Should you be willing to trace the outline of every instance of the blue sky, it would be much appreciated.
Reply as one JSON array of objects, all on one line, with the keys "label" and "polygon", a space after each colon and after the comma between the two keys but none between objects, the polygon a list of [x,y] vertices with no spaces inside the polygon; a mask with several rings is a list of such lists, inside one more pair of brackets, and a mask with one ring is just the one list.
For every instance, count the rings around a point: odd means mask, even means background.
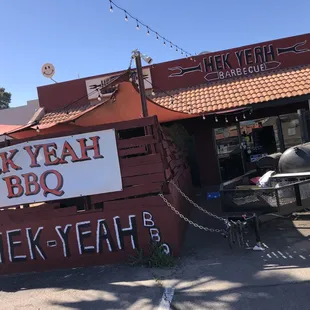
[{"label": "blue sky", "polygon": [[[111,72],[127,68],[130,60],[131,51],[136,48],[152,57],[155,63],[181,58],[180,54],[163,45],[163,41],[157,41],[154,36],[147,36],[143,27],[138,31],[134,20],[125,21],[123,12],[116,10],[110,14],[108,0],[55,0],[51,1],[33,0],[2,0],[0,25],[1,33],[0,74],[0,85],[12,93],[12,106],[25,105],[27,100],[37,99],[36,87],[53,83],[41,75],[41,66],[48,61],[56,66],[55,80],[59,82],[94,75]],[[290,36],[306,33],[310,32],[310,0],[262,0],[258,1],[232,0],[165,0],[115,0],[115,2],[143,21],[166,38],[192,53],[198,53],[205,50],[214,51]]]}]

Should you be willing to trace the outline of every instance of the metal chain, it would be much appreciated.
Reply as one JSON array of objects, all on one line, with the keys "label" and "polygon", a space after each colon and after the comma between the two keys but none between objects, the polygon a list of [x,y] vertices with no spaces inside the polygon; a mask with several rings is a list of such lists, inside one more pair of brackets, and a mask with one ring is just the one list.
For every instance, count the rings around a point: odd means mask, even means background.
[{"label": "metal chain", "polygon": [[181,190],[173,181],[168,182],[173,185],[182,196],[195,207],[204,213],[218,220],[225,222],[226,225],[228,221],[226,218],[220,217],[212,213],[201,207],[193,201],[184,193]]},{"label": "metal chain", "polygon": [[[159,194],[159,195],[169,208],[182,219],[195,227],[208,232],[212,232],[226,234],[226,231],[223,229],[216,229],[205,227],[194,222],[189,219],[182,214],[172,206],[169,202],[164,196],[163,194]],[[227,223],[227,221],[224,222]]]}]

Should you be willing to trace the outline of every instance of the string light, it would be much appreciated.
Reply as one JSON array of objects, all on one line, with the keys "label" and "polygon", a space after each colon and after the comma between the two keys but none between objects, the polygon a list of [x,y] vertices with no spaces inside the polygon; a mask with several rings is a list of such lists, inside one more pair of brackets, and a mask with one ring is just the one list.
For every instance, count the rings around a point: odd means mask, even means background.
[{"label": "string light", "polygon": [[238,123],[238,117],[236,115],[235,119]]},{"label": "string light", "polygon": [[225,118],[225,122],[228,123],[228,120],[226,116]]},{"label": "string light", "polygon": [[206,118],[204,114],[202,118],[203,118],[204,121]]},{"label": "string light", "polygon": [[246,119],[246,116],[244,112],[243,115],[243,119]]},{"label": "string light", "polygon": [[164,40],[163,44],[166,45],[166,41]]},{"label": "string light", "polygon": [[215,122],[218,122],[218,119],[216,115],[215,118]]},{"label": "string light", "polygon": [[100,101],[101,101],[101,96],[99,94],[97,100]]},{"label": "string light", "polygon": [[153,95],[151,96],[155,96],[156,94],[154,91],[154,89],[151,94]]},{"label": "string light", "polygon": [[[188,52],[183,49],[179,48],[176,44],[172,43],[172,41],[168,40],[163,36],[158,33],[158,32],[154,30],[146,24],[142,22],[142,21],[135,17],[126,10],[121,7],[112,0],[109,0],[110,4],[110,11],[113,12],[113,9],[117,8],[118,9],[124,12],[125,16],[125,21],[127,22],[129,19],[129,17],[135,20],[136,20],[136,29],[138,30],[140,29],[140,25],[146,28],[147,30],[147,35],[149,35],[152,33],[156,34],[156,38],[158,41],[160,37],[162,39],[166,42],[167,40],[170,44],[171,49],[172,48],[175,47],[177,52],[180,51],[182,55],[185,54],[188,56],[194,56],[194,55]],[[193,59],[191,60],[195,61],[197,60]],[[166,44],[167,43],[163,44],[166,45]]]}]

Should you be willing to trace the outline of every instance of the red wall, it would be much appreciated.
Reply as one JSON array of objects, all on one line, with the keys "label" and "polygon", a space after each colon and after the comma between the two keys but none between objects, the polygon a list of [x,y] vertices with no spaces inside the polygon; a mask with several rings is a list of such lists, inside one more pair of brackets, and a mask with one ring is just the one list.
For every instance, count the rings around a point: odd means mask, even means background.
[{"label": "red wall", "polygon": [[[229,58],[228,59],[232,69],[241,68],[247,68],[254,65],[265,63],[266,62],[259,59],[257,63],[253,62],[247,65],[244,63],[239,65],[235,52],[240,53],[244,56],[244,51],[248,50],[253,54],[254,49],[268,47],[272,45],[274,53],[274,60],[280,64],[276,69],[281,69],[310,64],[310,59],[309,52],[300,53],[288,52],[279,54],[277,48],[284,48],[291,47],[297,43],[305,42],[305,45],[299,46],[297,50],[310,49],[310,34],[305,34],[303,35],[297,36],[271,41],[255,44],[223,51],[218,51],[194,57],[195,62],[188,58],[180,59],[154,65],[151,69],[153,84],[156,90],[169,90],[181,88],[185,88],[202,84],[209,82],[205,79],[206,74],[210,73],[215,74],[220,71],[225,72],[229,71],[227,66],[220,70],[211,71],[211,68],[204,68],[204,60],[205,58],[208,62],[210,57],[215,65],[215,59],[219,59],[219,66],[224,66],[221,62],[222,57],[229,54]],[[179,67],[187,69],[199,66],[200,63],[200,70],[192,71],[179,76],[169,77],[172,73],[177,73],[179,69],[172,70],[168,70]],[[267,60],[268,61],[272,60],[270,56]],[[250,57],[250,62],[254,60]],[[273,63],[273,65],[277,65],[277,63]]]},{"label": "red wall", "polygon": [[[166,206],[159,196],[140,199],[133,199],[125,201],[118,201],[106,203],[103,210],[97,211],[86,211],[78,213],[74,207],[54,210],[45,206],[41,207],[2,212],[0,221],[1,225],[0,244],[0,273],[6,273],[32,271],[40,271],[50,269],[114,263],[124,261],[131,255],[135,255],[135,248],[147,248],[153,233],[153,238],[160,238],[173,255],[178,255],[181,243],[181,237],[178,219]],[[105,233],[102,226],[98,231],[98,220],[105,220],[105,227],[110,233],[109,240],[110,248],[105,238],[99,236]],[[114,222],[115,217],[119,217],[120,229],[126,229],[117,236],[117,227]],[[57,232],[56,227],[63,233],[67,224],[70,227],[65,237],[61,238]],[[35,238],[40,226],[42,231]],[[80,253],[79,243],[84,250]],[[129,216],[133,216],[130,224]],[[171,196],[166,197],[172,202]],[[77,230],[77,223],[81,224]],[[132,229],[126,231],[131,225]]]}]

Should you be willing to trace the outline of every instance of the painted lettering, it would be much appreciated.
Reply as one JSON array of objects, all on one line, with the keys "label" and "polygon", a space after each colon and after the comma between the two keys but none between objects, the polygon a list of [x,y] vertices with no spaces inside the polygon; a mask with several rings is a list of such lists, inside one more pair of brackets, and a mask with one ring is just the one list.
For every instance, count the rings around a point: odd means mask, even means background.
[{"label": "painted lettering", "polygon": [[224,79],[225,77],[224,72],[220,71],[219,73],[218,71],[218,75],[219,79]]},{"label": "painted lettering", "polygon": [[108,225],[104,219],[101,219],[97,221],[96,240],[96,252],[98,253],[102,253],[103,251],[103,243],[104,239],[107,244],[109,251],[112,252],[116,251],[116,248],[109,229],[108,226]]},{"label": "painted lettering", "polygon": [[230,54],[228,53],[224,54],[223,53],[222,58],[223,64],[225,69],[231,69],[232,67],[228,59]]},{"label": "painted lettering", "polygon": [[215,71],[214,68],[213,60],[212,56],[207,57],[209,58],[205,58],[203,59],[205,71],[206,72],[210,71],[211,72]]},{"label": "painted lettering", "polygon": [[271,43],[269,46],[263,46],[264,56],[264,62],[271,61],[275,60],[275,55],[274,51],[273,46]]},{"label": "painted lettering", "polygon": [[216,71],[224,69],[223,68],[222,63],[222,59],[221,55],[218,55],[214,56],[215,65],[216,67]]},{"label": "painted lettering", "polygon": [[11,176],[3,178],[3,179],[6,183],[7,189],[8,189],[8,193],[7,197],[10,199],[13,198],[17,198],[22,196],[24,192],[23,186],[21,184],[22,181],[21,180],[18,176],[13,176],[15,175]]},{"label": "painted lettering", "polygon": [[100,148],[99,141],[100,137],[99,136],[95,136],[88,139],[92,141],[92,144],[90,145],[86,145],[87,139],[85,138],[75,140],[80,144],[81,150],[81,158],[79,159],[80,161],[91,160],[91,159],[88,155],[89,150],[90,151],[93,151],[94,155],[93,154],[93,159],[99,159],[104,157],[100,154]]},{"label": "painted lettering", "polygon": [[25,182],[25,194],[26,196],[35,195],[39,193],[40,191],[40,186],[38,183],[38,178],[36,174],[34,173],[29,173],[27,174],[23,174],[22,177],[24,178]]},{"label": "painted lettering", "polygon": [[143,219],[143,223],[144,227],[151,227],[155,226],[155,223],[154,223],[152,214],[150,212],[144,211],[142,214]]},{"label": "painted lettering", "polygon": [[247,65],[253,64],[253,60],[252,55],[253,57],[252,50],[253,49],[245,49],[244,52],[246,66]]},{"label": "painted lettering", "polygon": [[15,155],[19,152],[17,149],[13,149],[8,152],[4,152],[0,153],[0,157],[2,161],[2,169],[0,169],[0,173],[6,173],[10,172],[9,166],[10,167],[15,170],[21,170],[23,169],[19,166],[15,164],[13,160]]},{"label": "painted lettering", "polygon": [[62,243],[63,249],[63,253],[66,258],[70,257],[71,255],[69,244],[69,239],[68,239],[72,224],[67,224],[63,231],[61,226],[56,226],[55,229]]},{"label": "painted lettering", "polygon": [[[38,177],[34,173],[30,173],[24,174],[22,176],[24,180],[25,185],[23,186],[21,178],[15,175],[3,178],[6,184],[8,191],[8,199],[21,197],[25,193],[26,196],[35,195],[39,193],[42,188],[43,194],[46,198],[49,193],[58,197],[62,196],[65,193],[62,189],[64,182],[63,177],[58,171],[54,170],[48,170],[43,173],[40,178],[40,179],[38,184]],[[49,175],[53,175],[56,179],[57,183],[53,189],[47,185],[47,179]]]},{"label": "painted lettering", "polygon": [[60,157],[60,163],[63,164],[69,163],[66,160],[67,157],[71,157],[71,162],[75,162],[79,161],[79,159],[69,142],[65,141],[64,144],[61,156]]},{"label": "painted lettering", "polygon": [[45,161],[44,165],[46,166],[57,165],[60,163],[60,159],[57,156],[56,149],[57,151],[57,144],[55,143],[48,143],[43,145],[43,149],[44,153]]},{"label": "painted lettering", "polygon": [[261,47],[255,47],[254,50],[254,55],[255,63],[263,63],[264,61],[263,51]]},{"label": "painted lettering", "polygon": [[76,223],[76,232],[78,247],[80,255],[81,254],[90,253],[94,253],[95,251],[95,247],[93,246],[85,246],[84,243],[84,239],[91,236],[91,232],[90,230],[84,231],[81,230],[84,228],[90,228],[90,221],[86,221],[82,222]]},{"label": "painted lettering", "polygon": [[171,253],[171,251],[169,245],[167,243],[163,243],[162,246],[163,250],[166,255],[170,255]]},{"label": "painted lettering", "polygon": [[13,238],[21,235],[21,229],[17,229],[13,230],[8,230],[6,233],[7,237],[7,241],[9,258],[10,262],[20,262],[28,260],[26,255],[15,255],[15,249],[21,245],[21,241],[14,241]]},{"label": "painted lettering", "polygon": [[236,51],[235,53],[239,66],[239,67],[243,66],[243,60],[242,62],[244,52],[243,51],[243,50],[239,51]]},{"label": "painted lettering", "polygon": [[[40,163],[39,165],[38,162],[37,163],[39,153],[42,147],[42,145],[36,145],[32,146],[25,146],[24,148],[30,157],[31,161],[30,167],[32,168],[36,167],[40,167]],[[34,147],[34,151],[33,149]]]},{"label": "painted lettering", "polygon": [[136,216],[134,215],[130,215],[128,216],[129,220],[129,227],[127,228],[122,228],[121,225],[119,216],[113,217],[116,236],[118,247],[121,250],[125,249],[124,248],[124,237],[126,236],[130,236],[131,238],[132,249],[137,249],[139,248],[138,241],[138,235],[136,221]]},{"label": "painted lettering", "polygon": [[158,229],[156,228],[152,228],[148,231],[150,232],[151,240],[153,240],[155,242],[160,242],[161,240],[160,233]]},{"label": "painted lettering", "polygon": [[[41,175],[40,179],[40,183],[41,187],[43,190],[43,194],[46,198],[48,194],[51,194],[59,197],[63,195],[64,193],[64,191],[62,189],[64,182],[63,177],[58,171],[54,170],[48,170],[50,171],[46,171]],[[48,187],[46,181],[47,183],[47,178],[49,175],[53,175],[55,176],[57,181],[57,185],[53,188]]]},{"label": "painted lettering", "polygon": [[37,230],[36,234],[33,236],[32,229],[30,228],[26,228],[26,234],[29,248],[30,256],[32,260],[36,260],[37,259],[36,252],[38,252],[42,259],[45,260],[46,260],[46,256],[40,244],[40,236],[43,229],[43,227],[39,227]]}]

